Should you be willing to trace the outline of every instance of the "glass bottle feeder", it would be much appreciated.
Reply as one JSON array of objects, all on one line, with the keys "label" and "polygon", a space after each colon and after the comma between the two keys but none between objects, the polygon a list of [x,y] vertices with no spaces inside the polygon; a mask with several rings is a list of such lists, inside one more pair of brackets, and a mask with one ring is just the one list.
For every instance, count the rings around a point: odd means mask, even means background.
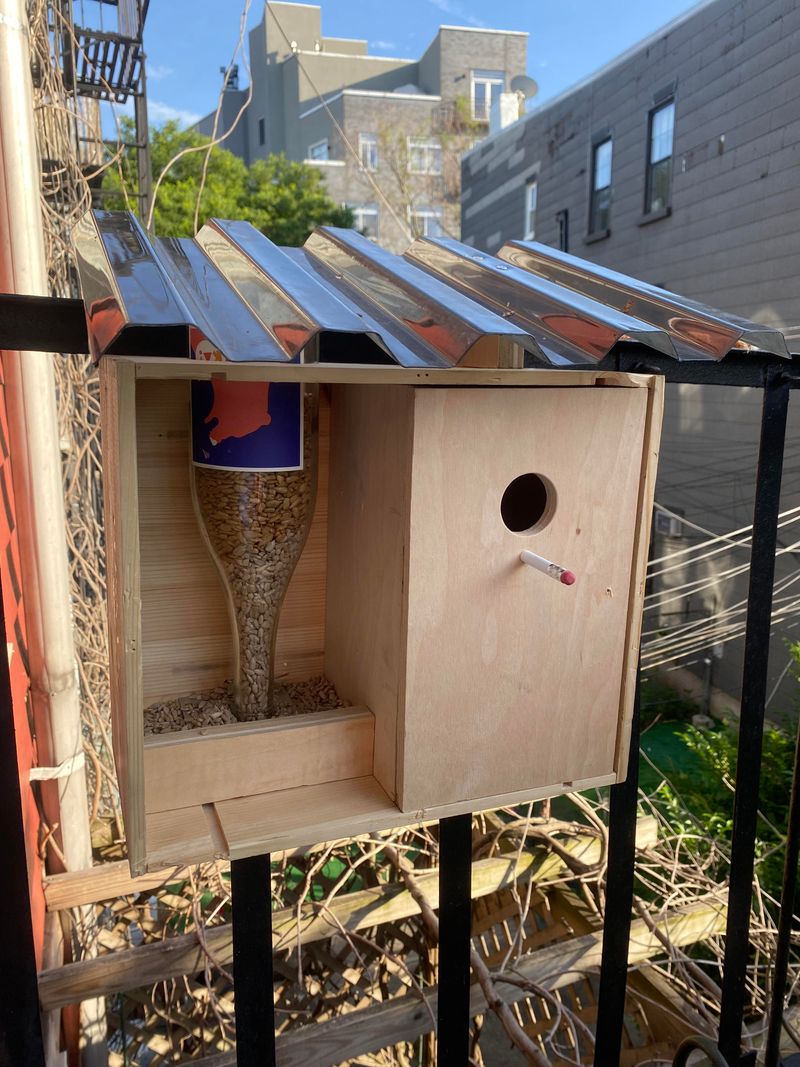
[{"label": "glass bottle feeder", "polygon": [[317,478],[318,425],[318,387],[292,382],[270,383],[214,379],[192,382],[192,460],[196,511],[204,538],[216,563],[226,591],[234,638],[234,714],[242,721],[274,716],[273,694],[277,626],[283,599],[307,538],[314,509]]}]

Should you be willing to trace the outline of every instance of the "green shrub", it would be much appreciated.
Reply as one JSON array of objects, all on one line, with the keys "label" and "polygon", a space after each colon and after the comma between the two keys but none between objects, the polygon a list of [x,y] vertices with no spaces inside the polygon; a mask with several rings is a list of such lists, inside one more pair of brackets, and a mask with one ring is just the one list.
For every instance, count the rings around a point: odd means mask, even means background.
[{"label": "green shrub", "polygon": [[[734,793],[738,740],[738,728],[734,725],[725,725],[712,730],[703,730],[687,724],[676,732],[687,753],[686,767],[674,766],[669,771],[669,781],[658,786],[653,797],[675,831],[695,835],[700,831],[703,836],[692,846],[707,854],[712,841],[716,841],[725,853],[729,852],[733,819]],[[774,896],[779,897],[782,879],[784,844],[793,771],[795,740],[791,734],[776,726],[767,725],[764,731],[756,847],[755,851],[756,871],[763,887]],[[722,863],[714,875],[721,879],[727,872],[727,864]],[[791,652],[800,664],[800,645],[792,645]]]}]

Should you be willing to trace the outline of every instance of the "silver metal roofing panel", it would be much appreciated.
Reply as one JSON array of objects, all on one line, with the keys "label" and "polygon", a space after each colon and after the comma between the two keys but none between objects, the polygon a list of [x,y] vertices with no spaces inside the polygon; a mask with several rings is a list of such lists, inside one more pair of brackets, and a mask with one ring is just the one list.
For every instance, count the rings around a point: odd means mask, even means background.
[{"label": "silver metal roofing panel", "polygon": [[602,360],[620,340],[636,341],[674,356],[669,339],[659,328],[582,293],[568,289],[550,280],[450,239],[416,239],[404,255],[459,290],[466,292],[533,335],[552,362],[561,361],[576,363]]},{"label": "silver metal roofing panel", "polygon": [[99,211],[87,214],[76,227],[74,237],[92,351],[96,358],[108,354],[192,356],[199,340],[206,339],[229,360],[280,362],[317,359],[330,362],[395,363],[408,367],[522,366],[525,351],[537,364],[592,366],[606,357],[618,342],[633,341],[675,358],[718,359],[734,348],[788,356],[783,338],[778,332],[701,306],[677,296],[540,245],[510,241],[495,258],[448,239],[417,239],[402,256],[391,254],[354,231],[322,227],[313,233],[302,249],[280,249],[246,222],[209,221],[194,239],[151,239],[131,213]]},{"label": "silver metal roofing panel", "polygon": [[610,269],[535,242],[509,241],[498,252],[500,258],[538,277],[560,285],[576,294],[601,301],[612,309],[631,315],[668,335],[678,359],[722,358],[734,349],[757,351],[788,358],[789,354],[783,335],[778,331],[712,308]]}]

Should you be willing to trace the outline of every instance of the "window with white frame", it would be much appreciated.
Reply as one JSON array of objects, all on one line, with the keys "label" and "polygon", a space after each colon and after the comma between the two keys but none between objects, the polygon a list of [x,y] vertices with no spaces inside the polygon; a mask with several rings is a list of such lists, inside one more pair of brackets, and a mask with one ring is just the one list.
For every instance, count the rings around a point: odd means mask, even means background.
[{"label": "window with white frame", "polygon": [[610,136],[595,143],[592,149],[592,160],[591,191],[589,221],[589,234],[598,234],[608,231],[610,223],[613,142]]},{"label": "window with white frame", "polygon": [[442,150],[440,142],[435,139],[408,138],[408,168],[410,173],[421,174],[440,175],[442,171]]},{"label": "window with white frame", "polygon": [[534,177],[527,182],[525,190],[525,205],[524,240],[534,240],[536,231],[536,212],[538,193],[538,178]]},{"label": "window with white frame", "polygon": [[426,207],[417,207],[409,210],[409,218],[412,231],[415,236],[422,237],[438,237],[442,235],[441,219],[442,215],[441,209]]},{"label": "window with white frame", "polygon": [[379,163],[378,137],[376,134],[364,133],[359,133],[359,157],[361,166],[364,170],[371,171],[377,171]]},{"label": "window with white frame", "polygon": [[350,205],[354,218],[354,227],[366,236],[376,240],[379,236],[379,212],[377,204],[364,204],[362,205]]},{"label": "window with white frame", "polygon": [[472,116],[476,121],[489,122],[492,105],[504,90],[506,78],[504,71],[479,70],[471,70],[471,102]]},{"label": "window with white frame", "polygon": [[309,146],[307,155],[307,159],[319,161],[327,161],[329,158],[329,148],[327,139],[315,143]]},{"label": "window with white frame", "polygon": [[648,121],[648,158],[646,178],[645,213],[663,211],[669,207],[671,198],[672,163],[675,117],[675,101],[670,99],[650,110]]}]

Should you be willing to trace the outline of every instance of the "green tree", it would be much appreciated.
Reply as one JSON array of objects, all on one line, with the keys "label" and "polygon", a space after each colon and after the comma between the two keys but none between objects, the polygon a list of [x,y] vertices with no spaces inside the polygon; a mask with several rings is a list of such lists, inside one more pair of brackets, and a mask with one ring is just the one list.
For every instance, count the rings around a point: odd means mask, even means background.
[{"label": "green tree", "polygon": [[[318,225],[353,227],[353,214],[348,208],[337,206],[327,194],[322,178],[317,170],[305,164],[288,160],[283,156],[273,156],[247,167],[241,159],[225,150],[215,146],[211,151],[201,198],[198,218],[200,226],[210,217],[247,220],[278,245],[300,245]],[[152,225],[157,236],[193,236],[195,209],[206,153],[194,150],[179,157],[159,185]],[[174,121],[150,130],[150,150],[154,181],[183,149],[203,146],[207,140],[195,131],[181,130]],[[125,153],[117,167],[110,168],[105,177],[104,188],[119,191],[119,196],[107,196],[106,205],[109,209],[138,208],[135,195],[138,190],[135,154]],[[130,143],[134,138],[132,123],[123,119],[123,138]]]}]

